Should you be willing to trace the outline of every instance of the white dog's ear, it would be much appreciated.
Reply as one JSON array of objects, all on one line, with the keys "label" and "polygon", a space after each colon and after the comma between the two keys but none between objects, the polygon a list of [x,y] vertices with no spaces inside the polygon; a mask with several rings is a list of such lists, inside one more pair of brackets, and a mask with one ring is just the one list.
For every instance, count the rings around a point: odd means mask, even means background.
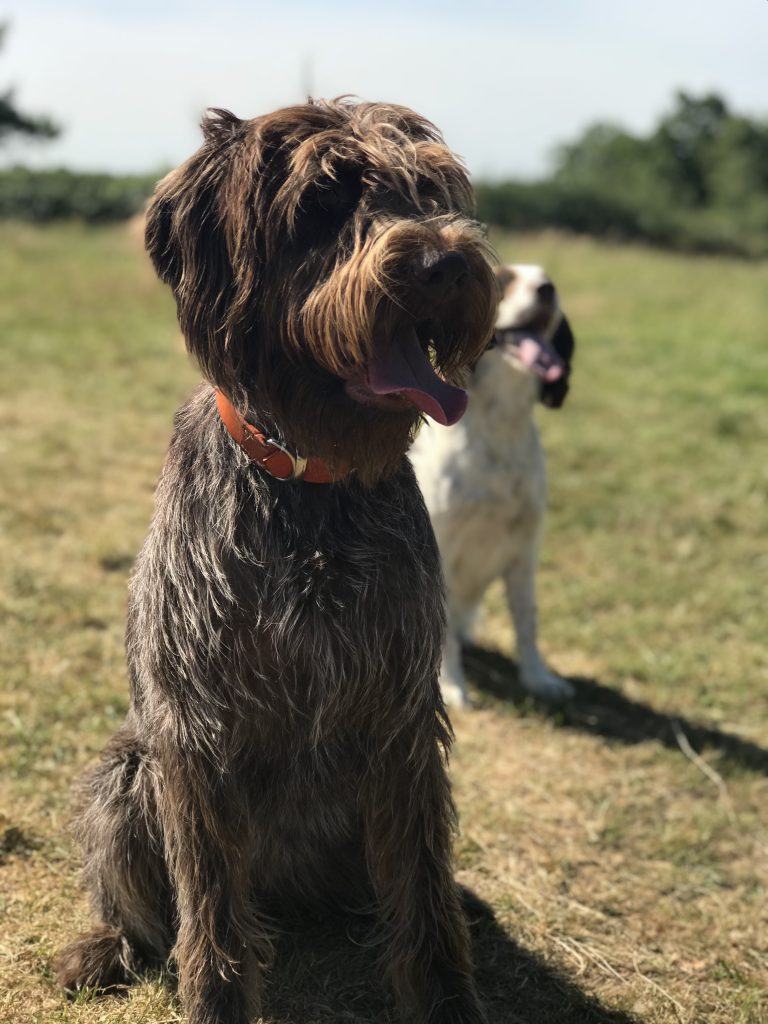
[{"label": "white dog's ear", "polygon": [[563,405],[569,390],[569,384],[575,348],[575,339],[567,318],[563,315],[557,328],[551,340],[551,344],[566,366],[566,371],[562,377],[551,383],[544,382],[541,389],[541,402],[549,408],[559,408]]},{"label": "white dog's ear", "polygon": [[565,315],[562,315],[559,325],[552,338],[551,342],[557,353],[570,369],[573,359],[575,348],[575,338],[569,323]]},{"label": "white dog's ear", "polygon": [[508,287],[516,278],[516,272],[508,265],[497,265],[492,268],[498,290],[498,301],[501,301],[505,295]]}]

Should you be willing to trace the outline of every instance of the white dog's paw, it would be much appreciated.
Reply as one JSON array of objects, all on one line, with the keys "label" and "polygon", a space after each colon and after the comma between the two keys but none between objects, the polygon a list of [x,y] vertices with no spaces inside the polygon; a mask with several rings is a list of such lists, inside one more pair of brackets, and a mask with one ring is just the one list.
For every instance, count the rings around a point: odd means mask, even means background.
[{"label": "white dog's paw", "polygon": [[570,682],[551,671],[542,664],[534,670],[527,670],[521,669],[520,678],[523,685],[528,692],[543,700],[555,702],[561,702],[572,698],[575,693],[574,687]]},{"label": "white dog's paw", "polygon": [[444,703],[448,707],[452,709],[465,709],[471,707],[471,701],[464,685],[456,680],[441,677],[440,682],[440,687]]}]

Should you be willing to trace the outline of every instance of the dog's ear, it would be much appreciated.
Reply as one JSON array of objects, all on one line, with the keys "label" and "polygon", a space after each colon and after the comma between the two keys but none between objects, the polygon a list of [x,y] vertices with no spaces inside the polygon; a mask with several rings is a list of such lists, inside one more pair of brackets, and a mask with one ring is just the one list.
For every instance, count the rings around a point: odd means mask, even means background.
[{"label": "dog's ear", "polygon": [[498,293],[497,300],[499,302],[504,298],[507,288],[517,276],[515,270],[509,265],[500,264],[492,267],[493,274],[495,278]]},{"label": "dog's ear", "polygon": [[551,340],[551,343],[557,353],[570,369],[573,360],[573,356],[575,349],[575,338],[569,323],[565,315],[562,315],[557,329]]},{"label": "dog's ear", "polygon": [[210,143],[216,144],[227,143],[241,136],[245,122],[230,111],[222,108],[209,108],[206,113],[201,123],[201,127],[205,140]]},{"label": "dog's ear", "polygon": [[550,408],[559,408],[563,405],[569,390],[569,384],[575,346],[575,339],[567,318],[563,315],[557,328],[551,340],[551,344],[566,366],[566,371],[562,377],[556,381],[550,383],[545,381],[541,388],[541,400],[544,405]]},{"label": "dog's ear", "polygon": [[233,338],[232,324],[228,320],[234,306],[235,283],[226,222],[225,196],[232,157],[242,122],[226,111],[213,111],[203,121],[204,144],[192,158],[168,175],[158,185],[147,209],[145,245],[159,277],[170,286],[176,299],[178,318],[188,349],[197,358],[205,377],[224,388],[231,373]]}]

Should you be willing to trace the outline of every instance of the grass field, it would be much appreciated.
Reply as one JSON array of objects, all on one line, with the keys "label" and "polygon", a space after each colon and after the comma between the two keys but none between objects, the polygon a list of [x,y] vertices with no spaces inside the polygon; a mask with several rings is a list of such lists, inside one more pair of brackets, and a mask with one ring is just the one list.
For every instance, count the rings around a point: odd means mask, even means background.
[{"label": "grass field", "polygon": [[[553,712],[523,697],[516,683],[509,627],[494,589],[467,664],[476,688],[478,710],[457,718],[453,772],[462,825],[456,848],[460,879],[491,905],[496,916],[473,925],[478,974],[492,1024],[759,1024],[768,1020],[768,653],[765,610],[768,578],[768,267],[539,235],[496,239],[503,256],[545,264],[558,283],[579,343],[571,400],[562,412],[540,414],[549,456],[551,506],[539,585],[542,645],[553,666],[576,681],[577,695],[571,705]],[[170,298],[156,282],[129,229],[0,227],[0,622],[0,1022],[161,1024],[182,1019],[177,1002],[161,978],[144,978],[126,997],[65,1003],[52,983],[51,954],[89,919],[66,827],[70,784],[122,718],[128,699],[122,640],[127,575],[147,524],[174,409],[198,378],[181,349]],[[316,925],[284,940],[266,999],[271,1024],[395,1024],[397,1017],[377,983],[363,937]]]}]

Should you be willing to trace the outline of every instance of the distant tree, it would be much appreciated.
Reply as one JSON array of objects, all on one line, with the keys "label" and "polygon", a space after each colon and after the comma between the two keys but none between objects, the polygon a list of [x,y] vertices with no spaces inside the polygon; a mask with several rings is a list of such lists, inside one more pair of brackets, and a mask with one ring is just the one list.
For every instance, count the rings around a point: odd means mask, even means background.
[{"label": "distant tree", "polygon": [[559,147],[555,154],[555,181],[569,188],[595,190],[609,197],[618,198],[629,196],[648,202],[658,194],[658,184],[653,156],[644,140],[611,123],[599,122],[587,128],[578,140]]},{"label": "distant tree", "polygon": [[[50,118],[43,116],[34,116],[22,113],[16,106],[12,89],[0,94],[0,146],[12,135],[22,135],[34,138],[49,139],[56,137],[60,133],[60,129]],[[8,26],[0,24],[0,49]]]},{"label": "distant tree", "polygon": [[609,121],[591,124],[577,138],[556,149],[551,180],[532,183],[480,183],[477,191],[481,216],[493,223],[514,227],[555,225],[578,231],[642,238],[660,245],[700,251],[768,255],[768,121],[735,113],[721,96],[712,93],[697,96],[681,91],[650,132],[636,135]]},{"label": "distant tree", "polygon": [[589,184],[596,179],[606,179],[623,171],[637,159],[636,151],[640,141],[615,124],[608,122],[597,122],[587,128],[575,142],[563,144],[555,151],[556,177],[567,179],[575,185]]},{"label": "distant tree", "polygon": [[758,196],[768,202],[768,124],[743,117],[731,117],[713,141],[710,147],[707,187],[712,204],[734,210],[753,205]]},{"label": "distant tree", "polygon": [[576,141],[560,147],[555,156],[555,180],[566,186],[597,189],[613,197],[626,197],[634,201],[693,210],[717,207],[737,207],[768,191],[768,125],[758,120],[736,115],[730,111],[724,99],[713,93],[698,98],[679,91],[670,113],[664,116],[650,136],[636,136],[614,125],[601,123],[588,127]]},{"label": "distant tree", "polygon": [[647,141],[648,148],[655,153],[658,168],[670,186],[677,201],[693,207],[707,207],[712,201],[711,174],[717,154],[717,143],[733,119],[724,100],[713,93],[698,99],[679,91],[672,112],[661,121],[655,132]]}]

